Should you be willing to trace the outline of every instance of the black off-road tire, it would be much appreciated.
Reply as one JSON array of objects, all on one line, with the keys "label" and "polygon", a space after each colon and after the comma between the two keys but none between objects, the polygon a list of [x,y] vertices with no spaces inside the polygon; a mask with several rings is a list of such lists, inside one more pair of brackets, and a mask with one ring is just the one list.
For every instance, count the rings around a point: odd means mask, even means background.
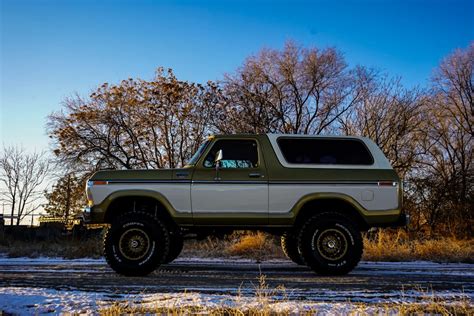
[{"label": "black off-road tire", "polygon": [[170,246],[168,254],[162,263],[166,264],[171,262],[175,260],[180,254],[183,248],[184,243],[182,234],[179,232],[174,232],[170,237]]},{"label": "black off-road tire", "polygon": [[309,218],[303,226],[298,236],[298,248],[305,263],[315,272],[322,275],[341,275],[349,273],[358,263],[361,258],[363,250],[363,244],[361,234],[355,225],[353,220],[341,214],[333,212],[324,212]]},{"label": "black off-road tire", "polygon": [[281,246],[284,253],[287,257],[295,263],[299,265],[303,265],[305,264],[303,259],[298,251],[297,239],[294,234],[295,233],[289,232],[285,232],[281,237]]},{"label": "black off-road tire", "polygon": [[117,273],[127,276],[144,276],[154,271],[166,257],[169,251],[170,241],[169,232],[164,222],[148,213],[140,212],[129,212],[122,215],[115,220],[107,231],[104,240],[104,255],[107,262]]}]

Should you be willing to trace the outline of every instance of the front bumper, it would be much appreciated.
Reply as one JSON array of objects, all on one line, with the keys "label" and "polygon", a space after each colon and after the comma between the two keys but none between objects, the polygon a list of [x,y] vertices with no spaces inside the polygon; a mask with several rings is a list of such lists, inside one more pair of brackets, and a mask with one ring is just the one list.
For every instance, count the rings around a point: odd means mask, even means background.
[{"label": "front bumper", "polygon": [[82,211],[82,216],[81,216],[84,223],[90,223],[91,221],[91,216],[92,208],[90,207],[85,207],[83,213]]}]

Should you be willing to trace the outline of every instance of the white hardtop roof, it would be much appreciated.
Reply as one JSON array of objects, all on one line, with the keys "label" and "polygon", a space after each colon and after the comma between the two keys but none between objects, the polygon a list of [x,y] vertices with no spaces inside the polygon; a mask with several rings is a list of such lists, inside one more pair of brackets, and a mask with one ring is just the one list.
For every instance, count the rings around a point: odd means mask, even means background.
[{"label": "white hardtop roof", "polygon": [[330,135],[326,135],[306,134],[291,134],[271,133],[270,133],[265,134],[269,137],[275,138],[284,137],[305,138],[346,138],[355,139],[366,140],[370,140],[369,138],[361,136],[343,135],[336,135],[338,134]]},{"label": "white hardtop roof", "polygon": [[313,165],[293,164],[286,162],[286,161],[277,143],[278,138],[282,137],[287,138],[318,138],[347,139],[356,139],[362,141],[367,147],[371,153],[374,159],[374,164],[370,166],[337,165],[337,168],[351,168],[355,169],[359,168],[370,169],[392,169],[390,163],[377,144],[367,137],[357,136],[331,135],[317,135],[283,134],[272,134],[268,133],[267,135],[281,164],[286,167],[301,168],[327,168],[334,167],[334,165],[328,165],[318,164]]}]

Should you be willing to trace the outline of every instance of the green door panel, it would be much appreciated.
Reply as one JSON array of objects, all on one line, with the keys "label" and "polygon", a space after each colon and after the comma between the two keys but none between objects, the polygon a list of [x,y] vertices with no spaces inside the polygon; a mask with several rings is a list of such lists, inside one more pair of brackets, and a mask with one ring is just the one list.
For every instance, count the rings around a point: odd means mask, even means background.
[{"label": "green door panel", "polygon": [[[268,225],[268,175],[265,166],[264,156],[261,150],[258,137],[240,136],[242,137],[223,137],[215,137],[213,144],[210,144],[195,166],[192,179],[191,192],[192,205],[194,224],[199,225]],[[221,140],[251,140],[257,143],[258,162],[255,168],[220,168],[218,173],[214,167],[205,167],[204,162],[206,157],[213,149],[214,145]],[[249,199],[245,199],[245,191],[255,199],[260,197],[256,193],[261,195],[261,199],[256,204],[252,204],[250,196]],[[262,211],[262,203],[266,205]],[[252,205],[255,205],[256,209],[252,209]],[[227,155],[224,151],[224,160]],[[222,209],[219,209],[219,205],[222,205]]]}]

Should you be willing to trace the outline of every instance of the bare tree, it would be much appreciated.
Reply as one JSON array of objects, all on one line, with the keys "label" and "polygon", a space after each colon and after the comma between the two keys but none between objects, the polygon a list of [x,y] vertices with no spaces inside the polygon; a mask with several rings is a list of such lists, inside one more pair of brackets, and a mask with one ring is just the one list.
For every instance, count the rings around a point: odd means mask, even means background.
[{"label": "bare tree", "polygon": [[473,81],[474,61],[474,41],[465,50],[458,49],[442,61],[433,78],[433,94],[438,95],[433,101],[447,112],[449,112],[454,121],[452,122],[466,133],[474,137],[474,85]]},{"label": "bare tree", "polygon": [[220,109],[216,126],[221,132],[248,132],[259,133],[272,132],[314,134],[326,133],[337,123],[337,119],[353,105],[358,98],[354,82],[341,53],[332,48],[322,50],[315,48],[308,49],[299,47],[292,42],[288,42],[282,51],[269,49],[262,50],[258,55],[248,58],[242,67],[238,69],[236,73],[225,77],[223,90],[227,99]]},{"label": "bare tree", "polygon": [[13,225],[15,211],[18,203],[19,187],[20,180],[21,176],[20,171],[22,167],[23,154],[21,149],[17,147],[4,147],[1,155],[0,156],[0,164],[1,176],[0,180],[2,183],[2,189],[1,193],[2,197],[2,201],[6,202],[10,205],[11,209],[10,217],[11,219],[11,225]]},{"label": "bare tree", "polygon": [[64,100],[64,111],[50,115],[48,125],[50,137],[54,139],[55,153],[62,162],[77,169],[90,170],[109,168],[120,168],[124,169],[141,168],[149,169],[184,165],[208,133],[212,110],[218,100],[219,90],[217,86],[210,82],[206,85],[196,84],[178,80],[171,70],[165,71],[159,68],[153,81],[135,80],[131,79],[122,81],[119,85],[102,85],[87,100],[78,96]]},{"label": "bare tree", "polygon": [[418,204],[421,225],[427,225],[431,232],[442,232],[460,236],[472,236],[474,223],[474,142],[473,125],[474,121],[473,84],[474,43],[466,49],[456,51],[443,60],[433,76],[431,91],[426,97],[427,101],[424,108],[424,120],[422,125],[426,135],[424,141],[420,143],[425,152],[418,168],[412,173],[411,180],[414,192],[411,196]]},{"label": "bare tree", "polygon": [[474,222],[474,167],[473,163],[474,157],[472,136],[466,133],[465,129],[456,124],[457,116],[443,108],[435,107],[429,111],[427,134],[428,137],[424,145],[427,152],[416,175],[412,180],[421,196],[425,197],[424,206],[422,210],[423,219],[432,231],[445,231],[455,235],[472,235]]},{"label": "bare tree", "polygon": [[474,216],[474,105],[473,67],[474,63],[474,43],[471,43],[465,50],[458,49],[442,61],[434,76],[430,99],[432,107],[429,112],[428,142],[426,145],[428,152],[425,162],[427,177],[436,179],[435,186],[441,189],[438,195],[443,197],[436,208],[437,213],[428,215],[438,215],[434,221],[437,225],[444,225],[446,230],[453,232],[460,228],[469,235],[473,235]]},{"label": "bare tree", "polygon": [[49,168],[49,162],[46,158],[44,152],[39,153],[35,152],[30,154],[25,152],[21,147],[4,147],[0,157],[0,168],[2,188],[1,194],[2,198],[11,208],[11,226],[16,213],[16,225],[20,224],[21,220],[35,210],[38,205],[36,204],[42,196],[40,188],[44,182],[48,174]]},{"label": "bare tree", "polygon": [[369,137],[381,148],[399,174],[403,177],[413,168],[423,153],[420,143],[425,136],[424,119],[424,94],[417,89],[406,90],[400,83],[400,78],[391,78],[374,70],[358,67],[355,72],[355,76],[358,86],[359,98],[354,107],[340,118],[342,133],[349,135],[357,135]]}]

